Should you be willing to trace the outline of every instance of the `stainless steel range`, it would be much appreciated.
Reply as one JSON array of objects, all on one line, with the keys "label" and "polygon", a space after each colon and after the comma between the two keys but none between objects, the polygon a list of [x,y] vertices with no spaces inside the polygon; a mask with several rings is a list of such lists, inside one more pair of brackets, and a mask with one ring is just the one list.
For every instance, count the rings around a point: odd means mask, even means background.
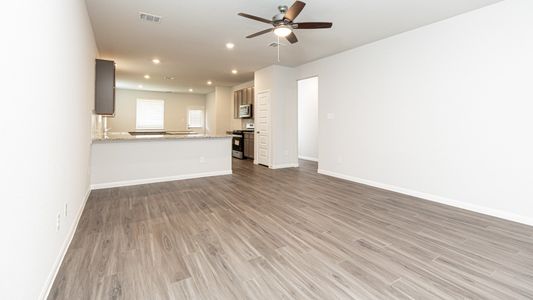
[{"label": "stainless steel range", "polygon": [[232,131],[233,136],[232,143],[232,156],[239,159],[243,159],[244,157],[244,135],[243,130],[236,130]]},{"label": "stainless steel range", "polygon": [[251,129],[246,129],[248,130],[234,130],[230,133],[233,135],[232,144],[232,156],[239,159],[243,159],[245,158],[244,153],[245,152],[244,147],[244,133],[247,132],[252,132],[255,130]]}]

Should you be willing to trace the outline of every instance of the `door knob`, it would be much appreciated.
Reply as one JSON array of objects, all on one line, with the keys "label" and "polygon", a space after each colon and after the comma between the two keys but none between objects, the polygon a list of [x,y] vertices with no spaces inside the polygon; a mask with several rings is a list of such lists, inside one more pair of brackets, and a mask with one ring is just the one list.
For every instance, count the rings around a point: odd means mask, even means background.
[{"label": "door knob", "polygon": [[258,134],[260,134],[260,131],[255,132]]}]

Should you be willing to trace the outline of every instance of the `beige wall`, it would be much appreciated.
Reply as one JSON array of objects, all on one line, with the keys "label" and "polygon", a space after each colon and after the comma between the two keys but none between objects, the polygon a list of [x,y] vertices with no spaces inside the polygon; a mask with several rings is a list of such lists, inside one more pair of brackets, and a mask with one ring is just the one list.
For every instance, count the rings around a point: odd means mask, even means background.
[{"label": "beige wall", "polygon": [[216,132],[216,94],[217,93],[213,92],[211,93],[206,95],[206,132],[209,134],[215,134]]},{"label": "beige wall", "polygon": [[230,117],[232,99],[233,99],[232,92],[230,87],[215,87],[216,107],[216,134],[224,134],[231,129],[230,125],[231,115]]},{"label": "beige wall", "polygon": [[231,116],[232,90],[230,87],[215,87],[215,92],[206,95],[206,126],[207,124],[206,132],[209,134],[224,134],[232,129],[231,126],[232,114]]},{"label": "beige wall", "polygon": [[[110,131],[117,132],[123,132],[135,130],[136,124],[136,99],[156,99],[165,101],[165,118],[164,122],[165,130],[187,130],[187,110],[190,108],[201,108],[205,110],[206,102],[206,95],[179,93],[171,93],[144,91],[117,89],[116,94],[116,102],[115,117],[108,119],[107,126]],[[200,132],[204,130],[194,130]]]}]

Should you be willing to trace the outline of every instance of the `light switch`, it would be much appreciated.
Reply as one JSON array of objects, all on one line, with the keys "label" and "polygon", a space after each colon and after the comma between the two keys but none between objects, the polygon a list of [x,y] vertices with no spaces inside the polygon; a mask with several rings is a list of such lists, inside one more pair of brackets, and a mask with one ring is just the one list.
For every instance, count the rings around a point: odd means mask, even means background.
[{"label": "light switch", "polygon": [[327,119],[330,120],[336,119],[335,118],[335,114],[333,113],[327,113]]}]

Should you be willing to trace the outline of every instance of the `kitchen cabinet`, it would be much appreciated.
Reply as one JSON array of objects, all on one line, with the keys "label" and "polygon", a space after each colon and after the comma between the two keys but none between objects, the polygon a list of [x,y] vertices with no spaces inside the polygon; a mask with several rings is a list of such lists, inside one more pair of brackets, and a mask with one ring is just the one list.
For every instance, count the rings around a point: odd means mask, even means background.
[{"label": "kitchen cabinet", "polygon": [[253,104],[253,88],[247,88],[243,90],[242,89],[244,96],[242,103],[243,102],[242,104]]},{"label": "kitchen cabinet", "polygon": [[234,114],[234,119],[240,118],[238,117],[240,101],[239,95],[239,91],[235,91],[233,94],[233,102],[234,110],[233,108]]},{"label": "kitchen cabinet", "polygon": [[247,88],[239,90],[234,92],[233,96],[234,114],[234,118],[236,119],[240,117],[238,115],[239,111],[239,106],[242,105],[250,104],[254,105],[254,87],[249,87],[251,88]]},{"label": "kitchen cabinet", "polygon": [[244,157],[253,159],[254,157],[254,132],[244,132]]},{"label": "kitchen cabinet", "polygon": [[95,109],[94,107],[95,114],[102,115],[113,116],[115,112],[115,65],[114,61],[104,60],[97,59],[95,67]]}]

